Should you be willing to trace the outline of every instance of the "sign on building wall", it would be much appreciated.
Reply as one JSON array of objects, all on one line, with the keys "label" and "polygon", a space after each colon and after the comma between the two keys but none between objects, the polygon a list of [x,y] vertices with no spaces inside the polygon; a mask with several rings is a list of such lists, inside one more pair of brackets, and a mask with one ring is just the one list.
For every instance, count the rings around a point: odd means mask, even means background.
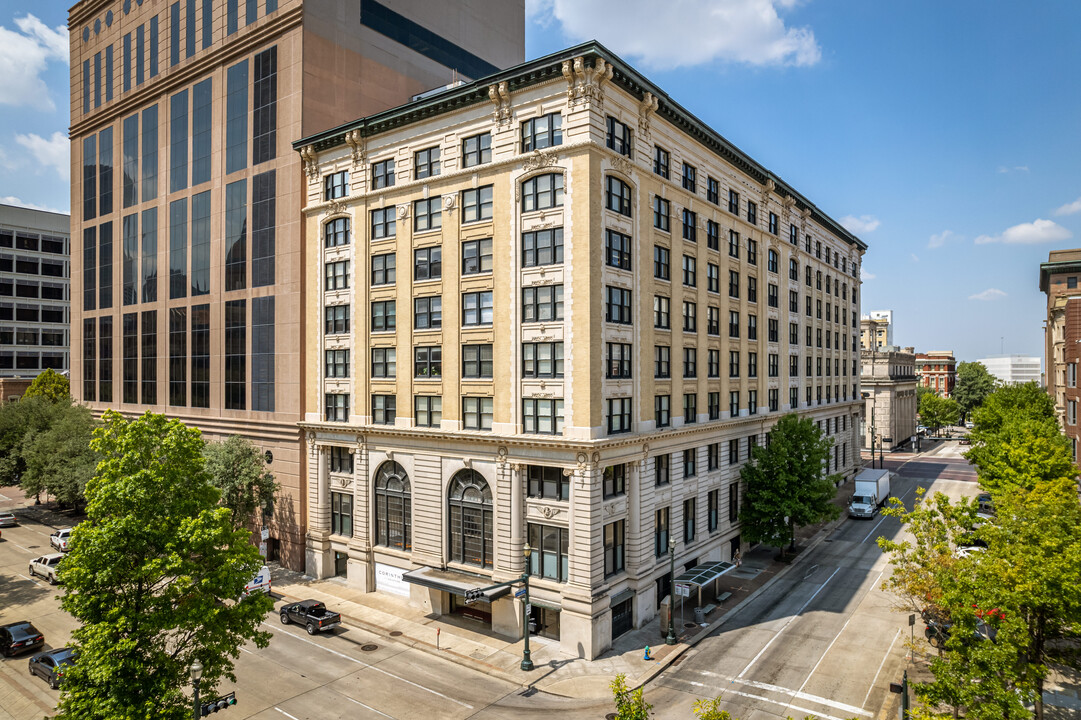
[{"label": "sign on building wall", "polygon": [[409,584],[404,581],[403,577],[406,570],[385,564],[376,563],[376,589],[382,591],[405,597],[410,597],[410,591]]}]

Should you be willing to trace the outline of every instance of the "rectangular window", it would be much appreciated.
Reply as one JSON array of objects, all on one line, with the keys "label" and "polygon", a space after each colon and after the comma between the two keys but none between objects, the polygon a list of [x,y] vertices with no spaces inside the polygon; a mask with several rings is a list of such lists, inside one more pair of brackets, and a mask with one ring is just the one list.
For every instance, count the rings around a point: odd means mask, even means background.
[{"label": "rectangular window", "polygon": [[656,145],[654,151],[653,172],[668,180],[670,172],[670,155],[668,151]]},{"label": "rectangular window", "polygon": [[718,529],[719,523],[719,490],[710,490],[707,495],[708,532],[712,533]]},{"label": "rectangular window", "polygon": [[138,214],[134,213],[122,218],[122,251],[123,255],[122,262],[122,305],[129,305],[137,303],[139,299],[137,287],[137,275],[139,242],[138,225]]},{"label": "rectangular window", "polygon": [[139,117],[137,113],[123,120],[123,149],[122,172],[122,204],[125,209],[138,203],[138,184],[139,180],[138,167],[139,137]]},{"label": "rectangular window", "polygon": [[[436,246],[432,247],[414,249],[414,281],[422,281],[441,278],[441,247]],[[384,257],[394,258],[393,254]],[[374,277],[374,264],[373,266],[373,279]],[[393,271],[391,281],[393,283]]]},{"label": "rectangular window", "polygon": [[712,177],[708,177],[707,182],[707,200],[715,204],[719,204],[719,181]]},{"label": "rectangular window", "polygon": [[395,186],[395,160],[391,158],[371,164],[371,177],[372,189],[378,189]]},{"label": "rectangular window", "polygon": [[113,47],[110,43],[105,49],[105,99],[107,102],[113,100],[113,89],[114,85],[113,78]]},{"label": "rectangular window", "polygon": [[246,300],[230,300],[225,303],[225,341],[224,345],[225,365],[225,409],[245,410],[246,406],[246,393],[247,377],[246,366],[247,344],[246,329],[247,325],[246,310]]},{"label": "rectangular window", "polygon": [[696,182],[697,172],[695,167],[684,162],[683,166],[682,187],[692,193],[696,193]]},{"label": "rectangular window", "polygon": [[562,144],[562,133],[561,129],[562,117],[560,113],[556,112],[527,120],[522,122],[521,129],[522,152],[528,152]]},{"label": "rectangular window", "polygon": [[561,500],[568,500],[570,496],[570,478],[563,472],[562,468],[528,465],[526,469],[528,497]]},{"label": "rectangular window", "polygon": [[692,302],[683,301],[683,332],[696,332],[697,328],[697,304]]},{"label": "rectangular window", "polygon": [[747,262],[752,265],[757,265],[757,241],[749,238],[747,240]]},{"label": "rectangular window", "polygon": [[247,283],[247,179],[241,179],[226,185],[224,256],[225,291],[246,289]]},{"label": "rectangular window", "polygon": [[683,402],[684,424],[692,424],[697,422],[697,393],[685,393],[683,396]]},{"label": "rectangular window", "polygon": [[463,168],[471,167],[491,161],[491,133],[483,133],[478,135],[465,138],[462,142],[462,148]]},{"label": "rectangular window", "polygon": [[99,292],[98,305],[101,309],[111,308],[113,304],[112,280],[113,272],[113,247],[112,236],[113,222],[106,222],[99,225],[98,236],[99,243],[98,252],[99,263],[98,270]]},{"label": "rectangular window", "polygon": [[666,232],[670,232],[670,205],[669,201],[659,196],[654,196],[653,210],[654,220],[654,227]]},{"label": "rectangular window", "polygon": [[481,345],[462,345],[462,378],[483,379],[492,379],[493,367],[493,347],[489,344]]},{"label": "rectangular window", "polygon": [[94,134],[83,139],[83,220],[89,220],[97,217],[97,139]]},{"label": "rectangular window", "polygon": [[493,215],[493,185],[489,185],[481,187],[462,191],[462,222],[467,223],[485,220],[491,220]]},{"label": "rectangular window", "polygon": [[627,476],[626,465],[620,465],[605,466],[603,473],[602,485],[603,497],[605,499],[626,494],[626,482]]},{"label": "rectangular window", "polygon": [[794,224],[790,224],[789,240],[792,245],[798,245],[798,227]]},{"label": "rectangular window", "polygon": [[329,422],[347,422],[349,415],[349,396],[345,394],[337,394],[327,393],[324,400],[325,404],[325,420]]},{"label": "rectangular window", "polygon": [[192,297],[207,295],[210,291],[210,255],[211,217],[211,190],[191,196],[191,280],[190,285]]},{"label": "rectangular window", "polygon": [[757,204],[752,201],[748,201],[747,210],[747,218],[748,222],[752,225],[757,225]]},{"label": "rectangular window", "polygon": [[718,307],[707,307],[707,334],[716,336],[720,335],[720,311]]},{"label": "rectangular window", "polygon": [[546,265],[559,264],[563,263],[563,227],[547,229],[523,233],[522,238],[522,267],[532,267]]},{"label": "rectangular window", "polygon": [[491,237],[486,239],[462,241],[462,275],[470,275],[491,272],[493,254]]},{"label": "rectangular window", "polygon": [[667,454],[659,455],[654,458],[654,464],[655,484],[658,486],[668,485],[670,482],[670,464],[671,456]]},{"label": "rectangular window", "polygon": [[670,298],[662,296],[654,296],[654,327],[660,329],[670,329]]},{"label": "rectangular window", "polygon": [[[226,174],[247,168],[248,112],[248,61],[245,60],[228,68],[227,73],[226,124],[226,146],[225,150]],[[233,16],[234,24],[233,29],[235,32],[235,12]]]},{"label": "rectangular window", "polygon": [[437,379],[441,377],[441,346],[423,346],[414,348],[414,377],[418,379]]},{"label": "rectangular window", "polygon": [[[608,266],[624,270],[631,270],[631,240],[630,236],[611,230],[606,228],[606,262]],[[562,260],[562,238],[560,238],[560,256]]]},{"label": "rectangular window", "polygon": [[768,229],[771,234],[778,235],[778,217],[775,213],[769,212]]},{"label": "rectangular window", "polygon": [[747,336],[749,340],[757,340],[757,316],[749,313],[748,318],[748,332]]},{"label": "rectangular window", "polygon": [[349,493],[331,492],[331,534],[341,536],[352,537],[353,495]]},{"label": "rectangular window", "polygon": [[655,511],[655,557],[661,557],[666,556],[669,551],[670,525],[670,508],[666,507]]},{"label": "rectangular window", "polygon": [[396,301],[376,301],[371,303],[371,332],[393,331],[396,327]]},{"label": "rectangular window", "polygon": [[275,296],[263,296],[252,298],[252,341],[251,356],[252,378],[252,411],[273,412],[275,408],[274,395],[275,369]]},{"label": "rectangular window", "polygon": [[83,331],[83,400],[90,402],[95,401],[96,394],[95,375],[95,370],[97,346],[95,338],[96,326],[93,318],[84,318]]},{"label": "rectangular window", "polygon": [[152,310],[142,312],[142,366],[141,403],[152,405],[157,403],[156,393],[157,345],[157,337],[156,322],[157,312]]},{"label": "rectangular window", "polygon": [[[391,379],[396,377],[396,348],[371,348],[371,374],[373,378],[384,379]],[[348,374],[348,364],[346,355],[345,372],[337,377],[346,377]],[[339,352],[348,352],[346,351],[336,351]]]},{"label": "rectangular window", "polygon": [[738,192],[732,189],[729,189],[728,196],[728,211],[733,214],[738,215],[739,213],[739,196]]},{"label": "rectangular window", "polygon": [[735,418],[739,417],[740,411],[740,395],[739,391],[730,391],[729,414],[730,418]]},{"label": "rectangular window", "polygon": [[414,329],[419,330],[436,329],[441,327],[441,296],[431,296],[414,298]]},{"label": "rectangular window", "polygon": [[[738,521],[739,505],[739,483],[731,483],[729,486],[729,522],[734,523]],[[735,443],[739,441],[731,441]]]},{"label": "rectangular window", "polygon": [[606,346],[606,377],[612,379],[631,379],[632,365],[632,348],[631,344],[608,342]]},{"label": "rectangular window", "polygon": [[440,148],[436,146],[419,151],[414,154],[414,179],[418,180],[429,177],[438,176],[440,173]]},{"label": "rectangular window", "polygon": [[720,378],[720,351],[716,349],[708,349],[707,358],[708,378]]},{"label": "rectangular window", "polygon": [[563,297],[563,284],[542,286],[528,287],[522,289],[522,322],[542,322],[563,319],[564,304]]},{"label": "rectangular window", "polygon": [[689,379],[697,377],[697,349],[693,347],[683,347],[683,377]]},{"label": "rectangular window", "polygon": [[470,326],[491,325],[493,321],[493,291],[462,293],[462,326]]},{"label": "rectangular window", "polygon": [[[185,57],[190,58],[195,54],[196,44],[196,0],[187,0],[185,17],[186,35],[185,41],[186,53]],[[174,30],[174,43],[179,39],[178,30]]]},{"label": "rectangular window", "polygon": [[96,254],[97,250],[96,243],[96,227],[84,227],[83,236],[83,311],[96,309]]},{"label": "rectangular window", "polygon": [[[396,237],[396,219],[395,208],[392,206],[371,211],[371,239],[375,241]],[[329,232],[332,226],[340,226],[343,231],[341,235],[342,241],[334,244],[346,244],[348,240],[346,232],[348,225],[348,218],[339,218],[328,222],[327,227],[328,248],[330,236]],[[335,233],[336,239],[339,233]]]},{"label": "rectangular window", "polygon": [[373,416],[372,420],[373,424],[394,425],[396,418],[396,395],[371,395]]},{"label": "rectangular window", "polygon": [[[113,320],[111,316],[99,318],[99,398],[101,402],[112,402],[113,398]],[[88,342],[93,343],[93,322],[92,318],[89,322],[90,337]],[[91,358],[89,371],[92,377],[93,371],[93,359]],[[58,333],[60,340],[57,345],[63,344],[63,333]],[[46,333],[42,333],[42,344],[48,344],[45,337]],[[84,321],[84,329],[89,325]]]},{"label": "rectangular window", "polygon": [[276,227],[276,172],[272,170],[253,176],[252,183],[252,287],[273,286],[275,279]]},{"label": "rectangular window", "polygon": [[728,446],[729,458],[729,464],[732,465],[738,464],[739,460],[739,439],[731,439]]},{"label": "rectangular window", "polygon": [[90,113],[90,61],[88,59],[83,61],[82,76],[83,110],[84,115]]},{"label": "rectangular window", "polygon": [[528,528],[528,541],[532,551],[529,558],[529,569],[530,575],[542,577],[565,583],[569,578],[568,550],[569,546],[569,533],[568,529],[540,525],[529,523]]},{"label": "rectangular window", "polygon": [[186,189],[188,185],[188,141],[189,137],[188,122],[188,91],[184,90],[172,96],[170,100],[170,192],[176,192]]},{"label": "rectangular window", "polygon": [[622,572],[624,568],[624,536],[625,520],[620,520],[604,526],[604,556],[605,560],[604,569],[606,577]]},{"label": "rectangular window", "polygon": [[123,345],[122,349],[123,355],[122,370],[123,374],[122,401],[126,403],[134,404],[138,402],[138,346],[139,342],[138,329],[138,313],[125,313],[122,318]]},{"label": "rectangular window", "polygon": [[654,377],[660,379],[669,378],[671,371],[671,350],[670,346],[658,345],[654,349]]},{"label": "rectangular window", "polygon": [[324,176],[324,189],[323,196],[325,201],[346,197],[349,193],[349,172],[343,169],[342,171],[331,173]]},{"label": "rectangular window", "polygon": [[491,431],[493,418],[493,397],[462,397],[463,415],[463,428],[471,430]]},{"label": "rectangular window", "polygon": [[441,396],[414,396],[414,422],[417,427],[439,427],[441,423]]},{"label": "rectangular window", "polygon": [[213,0],[203,0],[202,5],[202,49],[206,49],[210,47],[212,43],[213,25]]},{"label": "rectangular window", "polygon": [[606,399],[606,403],[607,431],[609,435],[630,432],[631,428],[631,398],[627,397],[625,398],[610,398]]},{"label": "rectangular window", "polygon": [[614,176],[610,175],[606,177],[606,208],[612,211],[625,216],[630,217],[632,213],[631,208],[631,191],[630,186]]},{"label": "rectangular window", "polygon": [[109,215],[113,209],[113,133],[112,128],[107,128],[99,133],[98,142],[99,157],[98,164],[99,216]]},{"label": "rectangular window", "polygon": [[659,279],[666,280],[670,280],[670,249],[655,244],[654,249],[654,277]]},{"label": "rectangular window", "polygon": [[730,311],[729,328],[728,334],[730,338],[740,338],[740,317],[738,311]]},{"label": "rectangular window", "polygon": [[522,347],[523,359],[523,377],[540,378],[560,378],[564,376],[563,342],[543,342],[541,343],[523,343]]},{"label": "rectangular window", "polygon": [[413,202],[414,228],[414,232],[422,232],[441,229],[442,199],[437,196],[432,198],[417,200]]},{"label": "rectangular window", "polygon": [[682,262],[683,285],[690,287],[696,287],[696,260],[693,256],[683,255]]},{"label": "rectangular window", "polygon": [[659,428],[670,426],[670,395],[657,395],[655,398],[655,426]]},{"label": "rectangular window", "polygon": [[101,53],[99,52],[94,55],[94,70],[93,74],[94,78],[94,107],[97,108],[101,106]]},{"label": "rectangular window", "polygon": [[141,181],[143,202],[157,197],[158,169],[158,120],[157,105],[145,109],[142,113],[142,176]]},{"label": "rectangular window", "polygon": [[191,407],[209,408],[210,388],[210,306],[206,304],[191,307]]},{"label": "rectangular window", "polygon": [[607,129],[606,146],[619,154],[628,157],[632,157],[632,136],[630,127],[611,116],[607,116]]},{"label": "rectangular window", "polygon": [[174,307],[169,309],[169,405],[179,407],[187,406],[187,307]]},{"label": "rectangular window", "polygon": [[697,242],[697,224],[696,213],[686,209],[682,210],[682,235],[684,239],[690,242]]},{"label": "rectangular window", "polygon": [[684,530],[683,535],[684,543],[690,543],[695,539],[696,531],[696,498],[691,498],[684,501],[683,506],[683,512]]},{"label": "rectangular window", "polygon": [[707,220],[706,224],[707,234],[707,247],[711,250],[719,251],[719,245],[720,227],[718,223],[712,220]]},{"label": "rectangular window", "polygon": [[254,165],[276,158],[276,112],[277,86],[276,67],[277,63],[276,46],[257,54],[253,59],[254,70],[253,77],[252,146],[252,161]]},{"label": "rectangular window", "polygon": [[150,20],[150,46],[149,59],[150,69],[149,74],[151,78],[155,77],[158,73],[159,39],[158,16],[153,16]]},{"label": "rectangular window", "polygon": [[212,135],[211,131],[212,115],[212,79],[207,79],[193,86],[192,93],[192,135],[191,184],[194,186],[210,180],[211,172],[211,153]]}]

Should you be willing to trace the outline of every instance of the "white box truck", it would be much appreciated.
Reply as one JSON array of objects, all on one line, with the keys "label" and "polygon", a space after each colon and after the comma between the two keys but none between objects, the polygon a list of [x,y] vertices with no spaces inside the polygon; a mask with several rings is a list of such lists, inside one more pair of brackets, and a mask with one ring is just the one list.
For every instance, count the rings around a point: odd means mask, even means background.
[{"label": "white box truck", "polygon": [[856,518],[872,518],[886,501],[890,494],[892,473],[885,469],[864,469],[855,476],[853,495],[849,505],[849,516]]}]

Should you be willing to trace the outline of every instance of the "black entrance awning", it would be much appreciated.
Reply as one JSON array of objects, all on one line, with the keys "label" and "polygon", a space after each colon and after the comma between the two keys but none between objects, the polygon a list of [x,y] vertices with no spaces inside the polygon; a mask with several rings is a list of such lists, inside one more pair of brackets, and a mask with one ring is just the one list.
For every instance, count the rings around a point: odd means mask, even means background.
[{"label": "black entrance awning", "polygon": [[[402,579],[406,582],[450,593],[460,596],[464,596],[466,590],[483,587],[493,584],[493,580],[489,577],[456,570],[446,570],[429,567],[421,567],[405,573]],[[484,600],[490,602],[508,593],[511,588],[504,586],[484,593]]]}]

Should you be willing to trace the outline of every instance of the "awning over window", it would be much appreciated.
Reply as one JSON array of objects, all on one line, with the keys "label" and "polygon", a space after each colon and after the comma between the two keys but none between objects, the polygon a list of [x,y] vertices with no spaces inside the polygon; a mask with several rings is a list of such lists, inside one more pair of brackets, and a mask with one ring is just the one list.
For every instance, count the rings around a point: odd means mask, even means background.
[{"label": "awning over window", "polygon": [[676,584],[691,585],[698,587],[704,586],[730,571],[736,566],[732,562],[720,561],[697,566],[686,571],[674,579]]},{"label": "awning over window", "polygon": [[613,607],[622,603],[635,596],[635,590],[627,588],[611,596],[610,603],[610,607]]},{"label": "awning over window", "polygon": [[[490,577],[454,570],[445,570],[429,567],[422,567],[405,573],[402,579],[406,582],[450,593],[460,596],[464,596],[466,590],[485,587],[494,583]],[[504,586],[484,593],[484,599],[489,602],[506,594],[510,591],[510,587]]]}]

